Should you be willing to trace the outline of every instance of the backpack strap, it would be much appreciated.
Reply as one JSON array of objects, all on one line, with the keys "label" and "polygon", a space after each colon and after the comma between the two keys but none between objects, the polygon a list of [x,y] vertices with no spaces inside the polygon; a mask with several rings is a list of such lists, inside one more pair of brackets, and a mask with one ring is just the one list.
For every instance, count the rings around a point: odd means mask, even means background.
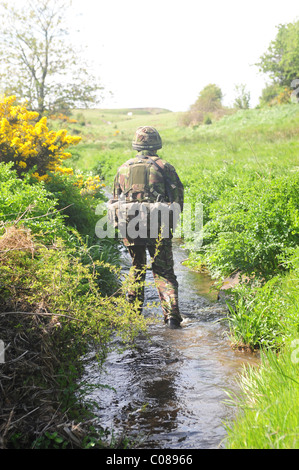
[{"label": "backpack strap", "polygon": [[151,158],[150,156],[138,155],[138,157],[144,159],[148,159],[159,171],[163,176],[166,190],[170,203],[173,203],[174,201],[172,190],[173,189],[176,187],[171,181],[165,173],[164,169],[159,165],[158,165],[156,161]]}]

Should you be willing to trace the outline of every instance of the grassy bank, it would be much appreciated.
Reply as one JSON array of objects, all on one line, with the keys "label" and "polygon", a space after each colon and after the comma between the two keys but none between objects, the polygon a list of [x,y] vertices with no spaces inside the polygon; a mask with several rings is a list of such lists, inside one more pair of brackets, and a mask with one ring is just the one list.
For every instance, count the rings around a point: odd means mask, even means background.
[{"label": "grassy bank", "polygon": [[[111,346],[111,338],[117,334],[129,346],[140,331],[146,331],[147,321],[132,310],[123,294],[120,280],[119,251],[114,241],[97,239],[94,229],[97,219],[94,208],[105,201],[104,184],[99,178],[91,178],[87,175],[74,175],[60,166],[61,161],[69,158],[65,148],[76,141],[63,130],[56,132],[49,131],[45,117],[38,122],[34,114],[14,105],[15,98],[11,97],[0,103],[0,316],[1,361],[0,366],[0,448],[84,448],[109,446],[111,439],[105,432],[95,431],[93,418],[81,397],[91,384],[81,384],[82,357],[92,348],[101,367]],[[50,162],[52,170],[45,173]]]},{"label": "grassy bank", "polygon": [[[163,147],[159,154],[175,166],[185,186],[186,202],[202,202],[204,209],[203,243],[200,250],[195,250],[192,238],[183,240],[189,252],[188,265],[195,270],[208,269],[214,278],[221,279],[237,272],[244,274],[248,282],[238,287],[232,294],[231,307],[228,317],[233,344],[265,349],[265,363],[259,371],[251,370],[243,376],[244,395],[240,403],[240,415],[230,429],[227,447],[297,447],[299,442],[299,430],[294,416],[298,414],[298,366],[290,354],[290,345],[299,335],[297,247],[299,240],[299,172],[298,159],[299,151],[298,136],[299,108],[297,103],[269,108],[240,111],[211,124],[189,128],[178,127],[179,113],[139,114],[128,115],[128,110],[108,111],[100,110],[80,111],[81,120],[71,126],[74,132],[82,134],[84,138],[73,155],[73,165],[79,169],[100,174],[110,186],[118,166],[133,155],[131,142],[136,128],[141,125],[153,125],[161,132]],[[279,421],[272,420],[271,416],[263,413],[264,409],[277,410],[276,416]],[[280,396],[285,396],[283,408],[279,409]],[[239,441],[234,441],[237,433],[243,436]],[[286,406],[291,422],[285,418]],[[249,428],[258,429],[258,433],[249,431]],[[278,350],[280,359],[274,359]],[[269,388],[263,387],[266,379]],[[246,413],[251,413],[251,421]],[[258,434],[260,439],[252,439]]]},{"label": "grassy bank", "polygon": [[[1,283],[0,288],[0,337],[5,347],[5,360],[0,367],[1,395],[1,407],[0,424],[2,448],[83,448],[92,444],[98,447],[105,446],[107,435],[94,432],[92,417],[81,401],[85,385],[81,388],[80,377],[82,369],[81,358],[92,348],[101,367],[111,346],[111,339],[116,332],[125,344],[131,344],[137,334],[146,330],[147,323],[143,317],[132,311],[124,295],[115,294],[120,285],[120,274],[117,265],[117,250],[107,241],[90,244],[90,238],[82,235],[58,209],[60,203],[42,183],[32,184],[19,178],[9,165],[0,164],[0,205],[1,209],[0,264]],[[82,214],[88,215],[86,205]],[[35,201],[34,208],[27,209]]]},{"label": "grassy bank", "polygon": [[299,426],[298,413],[299,391],[298,368],[298,340],[296,340],[285,346],[283,353],[278,355],[269,351],[263,356],[260,369],[250,368],[244,371],[240,380],[241,394],[237,397],[232,397],[230,402],[238,407],[237,416],[233,423],[226,425],[227,431],[226,448],[233,449],[298,449],[298,440]]}]

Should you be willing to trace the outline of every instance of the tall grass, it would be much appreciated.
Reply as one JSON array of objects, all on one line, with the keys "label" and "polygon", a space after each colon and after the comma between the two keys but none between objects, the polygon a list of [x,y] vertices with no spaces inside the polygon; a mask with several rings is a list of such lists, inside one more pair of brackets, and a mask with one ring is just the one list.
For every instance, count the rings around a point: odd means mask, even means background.
[{"label": "tall grass", "polygon": [[299,395],[299,366],[294,354],[296,351],[291,343],[283,354],[277,355],[271,350],[262,355],[261,367],[258,368],[251,366],[244,371],[240,380],[241,394],[237,397],[231,395],[229,403],[238,406],[237,418],[233,422],[226,425],[227,433],[226,447],[230,449],[238,449],[242,448],[253,449],[299,449],[299,415],[298,411]]},{"label": "tall grass", "polygon": [[279,350],[292,339],[299,337],[299,249],[297,248],[288,262],[290,271],[278,276],[274,277],[260,287],[256,287],[245,285],[241,285],[236,288],[234,295],[234,305],[230,305],[228,320],[232,334],[232,342],[237,345],[244,344],[254,349],[260,347],[267,349]]},{"label": "tall grass", "polygon": [[282,275],[274,277],[260,288],[254,289],[247,286],[240,286],[235,295],[236,305],[231,309],[228,320],[230,324],[234,342],[248,345],[253,348],[257,345],[263,348],[260,366],[245,369],[239,380],[241,392],[239,396],[230,397],[230,403],[237,407],[238,411],[236,419],[232,422],[226,424],[227,432],[226,447],[232,449],[240,448],[263,449],[299,449],[299,360],[298,356],[299,332],[299,251],[298,247],[288,261],[289,271]]}]

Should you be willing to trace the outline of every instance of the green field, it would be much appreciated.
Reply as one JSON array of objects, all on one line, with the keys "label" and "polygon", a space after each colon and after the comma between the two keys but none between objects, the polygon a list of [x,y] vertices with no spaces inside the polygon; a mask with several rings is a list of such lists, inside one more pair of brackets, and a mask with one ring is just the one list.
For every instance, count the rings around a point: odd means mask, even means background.
[{"label": "green field", "polygon": [[158,114],[135,114],[128,116],[128,110],[90,110],[73,112],[73,116],[78,118],[78,123],[70,126],[73,131],[82,135],[83,139],[75,150],[80,156],[76,162],[76,167],[87,170],[92,170],[100,164],[103,168],[105,177],[110,184],[118,166],[135,152],[131,149],[131,142],[137,127],[141,125],[150,125],[156,127],[162,136],[163,147],[159,154],[175,165],[189,193],[191,189],[199,192],[197,183],[207,176],[209,172],[225,172],[231,177],[246,177],[252,171],[264,176],[296,170],[299,164],[298,157],[298,132],[299,110],[297,105],[285,105],[283,106],[264,109],[241,110],[210,125],[187,128],[178,125],[180,113],[163,112]]}]

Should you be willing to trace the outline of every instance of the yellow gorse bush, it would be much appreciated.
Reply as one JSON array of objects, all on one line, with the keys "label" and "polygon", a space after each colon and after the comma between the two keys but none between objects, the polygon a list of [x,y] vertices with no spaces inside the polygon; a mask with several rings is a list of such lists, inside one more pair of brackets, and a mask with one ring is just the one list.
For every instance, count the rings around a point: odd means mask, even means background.
[{"label": "yellow gorse bush", "polygon": [[52,172],[66,174],[73,174],[73,170],[63,166],[64,161],[71,157],[70,153],[65,150],[70,146],[78,144],[82,137],[68,135],[67,130],[63,129],[55,132],[48,129],[46,116],[39,119],[38,113],[30,111],[23,105],[13,104],[17,101],[15,96],[9,96],[0,98],[0,162],[13,162],[15,168],[19,175],[32,169],[37,170],[32,174],[40,181],[48,179],[47,172]]},{"label": "yellow gorse bush", "polygon": [[80,173],[76,175],[76,180],[75,185],[79,187],[80,191],[80,194],[83,196],[89,195],[93,196],[99,192],[105,185],[100,179],[99,175],[94,176],[90,176],[86,178],[81,174]]}]

